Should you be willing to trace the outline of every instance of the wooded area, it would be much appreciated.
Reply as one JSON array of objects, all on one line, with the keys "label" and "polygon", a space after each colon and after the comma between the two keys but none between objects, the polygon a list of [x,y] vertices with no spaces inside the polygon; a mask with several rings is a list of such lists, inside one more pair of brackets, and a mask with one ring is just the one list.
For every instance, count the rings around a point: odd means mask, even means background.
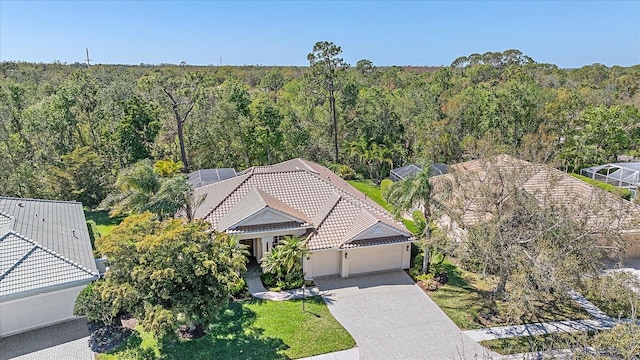
[{"label": "wooded area", "polygon": [[529,161],[547,163],[567,171],[614,160],[621,154],[638,155],[640,144],[640,65],[627,68],[596,64],[577,69],[561,69],[551,64],[539,64],[517,50],[464,56],[443,68],[393,67],[376,68],[370,60],[360,60],[351,68],[339,57],[342,49],[331,43],[318,43],[309,55],[310,67],[209,66],[167,65],[153,66],[36,64],[8,62],[0,63],[0,195],[75,200],[92,207],[100,203],[110,191],[119,170],[142,159],[170,159],[184,164],[184,172],[202,168],[231,167],[238,169],[301,157],[324,164],[346,177],[360,176],[379,180],[387,175],[391,167],[422,161],[452,163],[498,153],[507,153]]}]

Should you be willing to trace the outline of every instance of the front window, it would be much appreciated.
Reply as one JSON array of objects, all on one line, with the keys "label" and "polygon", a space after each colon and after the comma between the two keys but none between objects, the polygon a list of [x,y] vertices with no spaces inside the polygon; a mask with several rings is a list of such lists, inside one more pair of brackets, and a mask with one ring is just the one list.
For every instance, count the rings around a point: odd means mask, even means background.
[{"label": "front window", "polygon": [[274,236],[273,239],[273,245],[274,247],[278,245],[278,243],[285,239],[287,237],[292,236],[290,235],[280,235],[278,236]]}]

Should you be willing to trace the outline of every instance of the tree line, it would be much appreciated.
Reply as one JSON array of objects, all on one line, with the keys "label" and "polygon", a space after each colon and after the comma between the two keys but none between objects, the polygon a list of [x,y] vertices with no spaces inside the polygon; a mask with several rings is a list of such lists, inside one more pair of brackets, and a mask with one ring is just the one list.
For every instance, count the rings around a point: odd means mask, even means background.
[{"label": "tree line", "polygon": [[443,68],[378,67],[366,58],[352,66],[341,59],[341,47],[329,42],[317,42],[308,55],[309,67],[233,67],[96,65],[88,67],[59,64],[0,62],[0,194],[12,196],[77,200],[91,207],[100,203],[112,190],[119,171],[143,159],[181,162],[183,172],[212,167],[234,167],[238,169],[301,157],[325,164],[345,177],[384,178],[392,167],[423,161],[452,163],[501,152],[573,171],[585,166],[616,160],[620,154],[637,155],[640,143],[640,65],[624,68],[595,64],[576,69],[561,69],[554,65],[538,63],[517,50],[462,56]]}]

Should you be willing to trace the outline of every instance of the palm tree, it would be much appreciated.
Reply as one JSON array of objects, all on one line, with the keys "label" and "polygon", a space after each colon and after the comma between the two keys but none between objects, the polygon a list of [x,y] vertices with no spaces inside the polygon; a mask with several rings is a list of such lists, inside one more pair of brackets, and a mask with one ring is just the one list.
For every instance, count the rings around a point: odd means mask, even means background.
[{"label": "palm tree", "polygon": [[160,188],[151,198],[147,206],[148,210],[158,215],[161,221],[164,216],[173,217],[177,212],[182,211],[187,215],[188,221],[192,221],[192,217],[193,197],[192,199],[193,190],[187,180],[186,176],[182,174],[175,175],[161,180]]},{"label": "palm tree", "polygon": [[302,274],[302,258],[310,253],[301,237],[297,236],[287,236],[276,246],[269,252],[265,254],[261,261],[263,270],[268,273],[274,274],[278,280],[283,280],[288,276]]},{"label": "palm tree", "polygon": [[142,160],[122,170],[116,180],[115,187],[115,191],[111,194],[102,202],[101,207],[111,207],[111,215],[114,216],[125,213],[141,213],[147,210],[148,205],[152,197],[160,188],[160,178],[154,173],[152,163],[148,160]]},{"label": "palm tree", "polygon": [[141,213],[145,211],[153,212],[161,220],[168,217],[174,217],[176,213],[180,212],[184,213],[189,221],[193,221],[193,211],[205,198],[193,199],[193,190],[188,182],[186,175],[182,174],[174,174],[168,177],[163,177],[159,175],[150,160],[143,160],[132,165],[121,172],[116,179],[115,191],[106,198],[100,206],[105,207],[111,207],[111,215],[113,216],[125,213]]},{"label": "palm tree", "polygon": [[[425,224],[420,233],[415,235],[419,237],[424,244],[424,256],[422,270],[423,273],[428,272],[430,260],[429,243],[431,236],[431,226],[433,219],[433,210],[446,208],[444,202],[450,191],[441,191],[435,192],[430,180],[430,176],[431,164],[423,165],[422,170],[416,174],[390,185],[385,194],[385,198],[389,203],[393,205],[395,215],[399,217],[404,213],[421,206]],[[441,184],[447,183],[446,179],[442,178]]]}]

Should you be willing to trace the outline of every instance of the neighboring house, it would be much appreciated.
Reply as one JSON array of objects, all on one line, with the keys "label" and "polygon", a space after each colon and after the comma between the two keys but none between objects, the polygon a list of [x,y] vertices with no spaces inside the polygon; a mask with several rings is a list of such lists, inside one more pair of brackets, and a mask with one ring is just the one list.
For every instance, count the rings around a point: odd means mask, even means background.
[{"label": "neighboring house", "polygon": [[74,318],[72,311],[77,296],[81,290],[99,277],[92,251],[91,243],[81,203],[0,197],[0,336],[5,336],[24,331],[53,324]]},{"label": "neighboring house", "polygon": [[506,155],[499,155],[488,158],[449,165],[450,174],[433,177],[434,183],[448,179],[450,184],[454,184],[448,201],[449,207],[455,214],[456,221],[451,220],[450,216],[445,216],[440,223],[455,237],[463,237],[465,233],[464,228],[489,219],[492,215],[492,210],[482,203],[479,193],[493,187],[498,192],[504,191],[498,188],[499,182],[504,180],[514,182],[513,187],[536,200],[540,207],[560,205],[571,210],[577,219],[583,220],[584,225],[597,231],[617,231],[627,243],[627,256],[640,256],[640,206],[623,199],[618,196],[586,183],[547,165],[535,164]]},{"label": "neighboring house", "polygon": [[197,188],[238,176],[234,168],[216,168],[214,169],[203,169],[194,171],[188,174],[188,181],[192,188]]},{"label": "neighboring house", "polygon": [[236,177],[199,188],[194,191],[194,198],[205,198],[195,213],[195,217],[209,221],[215,230],[236,235],[248,246],[251,254],[259,260],[287,235],[296,235],[304,238],[311,254],[303,259],[303,268],[307,279],[338,274],[345,277],[355,274],[394,269],[405,269],[409,267],[411,235],[401,223],[395,221],[389,213],[328,169],[315,163],[300,159],[294,159],[279,164],[250,168],[242,172]]},{"label": "neighboring house", "polygon": [[[390,179],[395,182],[405,179],[422,171],[422,167],[418,165],[414,164],[410,164],[403,167],[392,169],[390,172]],[[443,163],[435,163],[430,165],[430,176],[434,176],[446,174],[448,173],[448,166]]]}]

